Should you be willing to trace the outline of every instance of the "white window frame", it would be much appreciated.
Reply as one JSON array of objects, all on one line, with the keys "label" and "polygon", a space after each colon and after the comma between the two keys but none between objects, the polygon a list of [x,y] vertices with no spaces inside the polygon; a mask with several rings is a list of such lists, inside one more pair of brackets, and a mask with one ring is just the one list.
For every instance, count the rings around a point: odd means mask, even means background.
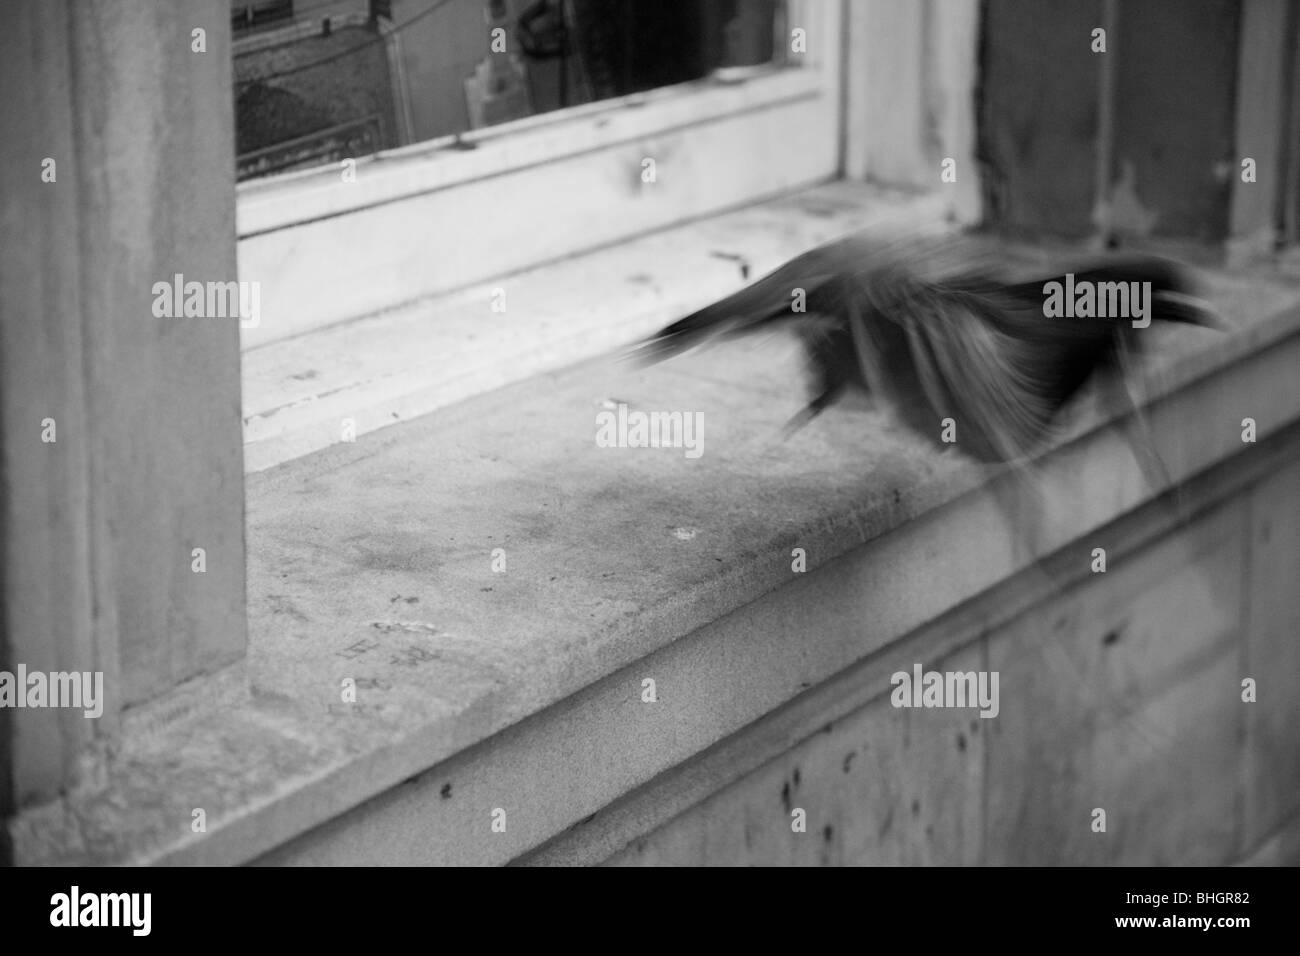
[{"label": "white window frame", "polygon": [[[345,182],[336,164],[242,183],[236,192],[240,276],[262,284],[261,323],[243,330],[243,347],[249,348],[449,291],[836,177],[841,171],[843,0],[788,0],[786,24],[777,26],[779,48],[789,51],[791,29],[806,30],[807,52],[787,54],[787,66],[758,68],[584,105],[357,158],[355,182]],[[656,183],[641,182],[642,158],[656,159]]]}]

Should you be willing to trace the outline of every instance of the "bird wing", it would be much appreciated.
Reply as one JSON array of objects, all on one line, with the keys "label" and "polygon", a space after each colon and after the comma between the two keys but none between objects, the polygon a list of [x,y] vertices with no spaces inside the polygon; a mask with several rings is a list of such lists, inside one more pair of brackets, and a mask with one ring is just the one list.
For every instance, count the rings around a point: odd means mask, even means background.
[{"label": "bird wing", "polygon": [[[635,351],[635,357],[655,362],[715,336],[726,337],[788,323],[805,341],[817,384],[813,400],[795,421],[807,421],[849,386],[863,386],[893,406],[907,424],[922,435],[937,436],[944,417],[957,421],[961,448],[985,460],[1014,460],[1032,453],[1047,435],[1059,410],[1096,370],[1112,360],[1118,346],[1139,344],[1127,319],[1059,319],[1044,315],[1045,284],[1061,275],[1011,283],[996,244],[972,236],[918,237],[889,241],[861,233],[819,247],[796,258],[751,285],[664,328]],[[1203,304],[1189,297],[1181,269],[1163,260],[1132,258],[1077,266],[1078,279],[1099,282],[1151,282],[1153,320],[1202,321]],[[794,311],[797,290],[803,291],[805,311]]]},{"label": "bird wing", "polygon": [[[727,337],[747,333],[771,324],[794,321],[813,335],[827,318],[840,319],[848,297],[860,288],[869,288],[872,296],[883,302],[906,294],[910,284],[924,276],[911,271],[929,262],[933,268],[946,243],[917,238],[890,241],[864,234],[856,234],[819,246],[795,258],[750,285],[671,324],[638,346],[632,357],[652,363],[689,349],[710,337]],[[805,311],[794,312],[795,290],[803,290]]]}]

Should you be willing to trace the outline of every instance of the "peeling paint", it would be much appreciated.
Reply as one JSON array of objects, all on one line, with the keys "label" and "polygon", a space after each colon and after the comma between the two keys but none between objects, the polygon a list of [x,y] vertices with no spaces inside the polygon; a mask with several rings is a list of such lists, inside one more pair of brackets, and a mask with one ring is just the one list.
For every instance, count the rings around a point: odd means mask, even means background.
[{"label": "peeling paint", "polygon": [[1093,222],[1100,229],[1113,235],[1145,236],[1151,234],[1160,214],[1143,203],[1138,195],[1136,167],[1132,161],[1124,160],[1118,181],[1112,186],[1108,200],[1099,204],[1093,215]]}]

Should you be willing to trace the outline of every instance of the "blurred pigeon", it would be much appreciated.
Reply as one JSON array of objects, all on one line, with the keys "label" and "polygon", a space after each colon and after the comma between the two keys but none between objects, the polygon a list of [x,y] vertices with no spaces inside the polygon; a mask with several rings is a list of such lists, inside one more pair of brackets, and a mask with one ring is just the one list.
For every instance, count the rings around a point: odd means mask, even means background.
[{"label": "blurred pigeon", "polygon": [[[1140,350],[1151,321],[1212,324],[1210,306],[1194,297],[1185,271],[1173,262],[1145,255],[1086,260],[1056,271],[1012,278],[997,249],[973,236],[886,241],[859,234],[824,245],[794,259],[749,286],[670,325],[640,345],[634,357],[656,362],[710,339],[786,327],[801,336],[812,368],[813,398],[790,423],[798,428],[849,391],[860,390],[884,400],[910,429],[938,443],[943,418],[955,420],[958,446],[981,461],[1016,462],[1033,453],[1048,435],[1063,406],[1097,371],[1118,365]],[[1076,310],[1074,294],[1101,283],[1124,283],[1128,309],[1098,309],[1115,287],[1104,287]],[[1060,283],[1060,297],[1049,305],[1051,282]],[[1099,311],[1124,311],[1123,315],[1093,317]],[[1146,320],[1134,324],[1141,308]]]}]

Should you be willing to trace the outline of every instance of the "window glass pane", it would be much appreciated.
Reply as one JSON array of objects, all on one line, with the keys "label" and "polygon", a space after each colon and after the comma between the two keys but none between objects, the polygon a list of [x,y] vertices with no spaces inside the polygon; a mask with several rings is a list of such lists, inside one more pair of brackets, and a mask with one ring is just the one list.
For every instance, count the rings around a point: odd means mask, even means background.
[{"label": "window glass pane", "polygon": [[587,103],[706,77],[720,68],[761,66],[780,54],[773,41],[784,0],[232,0],[236,136],[239,179],[305,168]]}]

